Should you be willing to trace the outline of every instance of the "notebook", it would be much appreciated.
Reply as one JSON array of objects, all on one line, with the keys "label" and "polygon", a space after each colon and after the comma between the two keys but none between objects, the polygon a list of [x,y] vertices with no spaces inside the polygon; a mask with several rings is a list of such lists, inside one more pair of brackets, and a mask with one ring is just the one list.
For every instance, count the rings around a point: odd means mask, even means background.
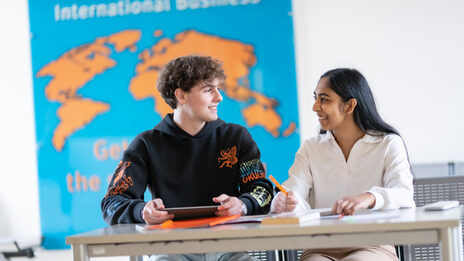
[{"label": "notebook", "polygon": [[292,224],[301,224],[310,221],[315,220],[320,218],[320,212],[314,211],[307,211],[303,212],[286,212],[277,214],[273,214],[268,217],[262,219],[261,224],[264,225],[269,225]]}]

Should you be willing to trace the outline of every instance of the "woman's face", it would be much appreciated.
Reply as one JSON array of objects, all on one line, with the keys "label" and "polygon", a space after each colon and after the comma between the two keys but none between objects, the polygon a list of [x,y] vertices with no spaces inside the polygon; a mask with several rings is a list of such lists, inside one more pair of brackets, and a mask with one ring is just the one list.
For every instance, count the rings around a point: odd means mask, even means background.
[{"label": "woman's face", "polygon": [[314,97],[315,101],[313,107],[313,111],[317,114],[322,131],[323,130],[327,131],[336,129],[342,126],[347,121],[347,117],[348,103],[343,102],[342,98],[332,90],[329,86],[329,81],[327,77],[325,77],[320,79],[318,83],[314,92]]}]

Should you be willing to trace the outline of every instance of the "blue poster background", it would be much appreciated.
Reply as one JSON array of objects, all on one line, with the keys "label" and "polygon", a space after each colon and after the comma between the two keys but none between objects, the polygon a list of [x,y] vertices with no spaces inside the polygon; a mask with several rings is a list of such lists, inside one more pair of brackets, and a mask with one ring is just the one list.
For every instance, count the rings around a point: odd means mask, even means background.
[{"label": "blue poster background", "polygon": [[[287,178],[287,171],[293,162],[294,155],[299,146],[298,116],[291,0],[200,0],[120,1],[48,0],[50,1],[29,1],[34,95],[36,123],[41,227],[46,248],[66,248],[64,237],[70,235],[106,226],[101,216],[100,201],[107,191],[108,177],[112,175],[122,155],[123,150],[138,133],[154,127],[163,117],[155,108],[158,101],[153,97],[137,98],[130,86],[141,75],[137,68],[143,64],[143,53],[149,53],[159,44],[166,40],[170,41],[166,51],[174,50],[177,43],[176,37],[186,32],[198,39],[218,40],[228,43],[252,47],[252,56],[256,58],[247,68],[246,77],[240,78],[239,84],[266,98],[259,105],[257,96],[242,99],[223,93],[224,99],[219,108],[219,117],[228,122],[232,122],[246,126],[258,144],[268,172],[282,182]],[[248,110],[253,114],[255,109],[262,111],[252,116],[243,114]],[[93,47],[94,51],[80,57],[81,53]],[[236,71],[225,71],[229,78]],[[199,46],[212,43],[200,41]],[[229,50],[221,50],[222,54],[227,55]],[[274,102],[272,106],[264,105],[270,101]],[[152,55],[154,62],[158,56]]]}]

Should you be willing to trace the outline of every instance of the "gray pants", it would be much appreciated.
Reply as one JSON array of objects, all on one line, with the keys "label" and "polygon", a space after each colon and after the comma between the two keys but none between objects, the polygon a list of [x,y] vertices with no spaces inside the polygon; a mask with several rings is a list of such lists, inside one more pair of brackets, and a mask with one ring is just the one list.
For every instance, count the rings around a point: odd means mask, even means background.
[{"label": "gray pants", "polygon": [[149,260],[152,261],[230,261],[258,261],[258,259],[250,256],[244,252],[233,252],[229,253],[217,253],[197,254],[193,254],[171,255],[156,255],[150,256]]}]

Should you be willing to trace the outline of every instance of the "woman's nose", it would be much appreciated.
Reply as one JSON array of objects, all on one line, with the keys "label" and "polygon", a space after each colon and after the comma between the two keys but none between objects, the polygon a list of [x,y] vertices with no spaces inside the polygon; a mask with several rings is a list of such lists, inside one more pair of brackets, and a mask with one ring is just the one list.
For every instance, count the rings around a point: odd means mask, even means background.
[{"label": "woman's nose", "polygon": [[312,109],[315,113],[316,112],[320,111],[320,104],[317,99],[316,101],[315,99],[314,105],[313,103]]}]

